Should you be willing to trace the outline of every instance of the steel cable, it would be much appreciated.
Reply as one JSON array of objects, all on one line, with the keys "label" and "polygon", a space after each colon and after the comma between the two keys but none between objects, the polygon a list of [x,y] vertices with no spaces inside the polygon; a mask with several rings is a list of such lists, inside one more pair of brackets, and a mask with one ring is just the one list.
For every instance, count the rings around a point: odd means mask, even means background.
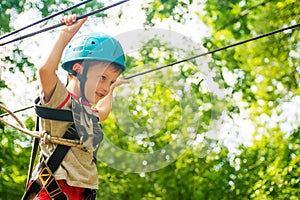
[{"label": "steel cable", "polygon": [[139,76],[149,73],[166,68],[172,66],[195,59],[201,57],[211,54],[228,49],[233,47],[247,43],[253,41],[266,37],[273,35],[277,33],[282,32],[299,27],[300,25],[300,24],[298,24],[290,26],[280,29],[264,34],[258,36],[245,40],[232,44],[219,48],[213,50],[200,54],[184,59],[178,61],[162,66],[139,73],[126,77],[124,78],[126,79],[130,79]]},{"label": "steel cable", "polygon": [[0,41],[1,40],[5,38],[15,34],[19,32],[29,28],[43,22],[53,18],[61,14],[71,10],[92,1],[93,0],[87,0],[83,2],[82,2],[68,8],[51,15],[48,16],[44,18],[33,23],[21,28],[11,32],[7,34],[0,37]]},{"label": "steel cable", "polygon": [[[65,23],[61,23],[59,24],[53,25],[53,26],[42,29],[38,31],[33,32],[20,37],[14,39],[0,44],[0,46],[2,46],[18,41],[35,35],[51,30],[59,27],[65,25]],[[92,15],[99,13],[114,7],[129,1],[131,0],[123,0],[116,3],[112,4],[108,6],[97,10],[90,13],[86,14],[82,16],[77,17],[77,20],[79,20]]]},{"label": "steel cable", "polygon": [[[144,71],[140,73],[134,74],[123,78],[128,80],[139,76],[153,72],[169,67],[185,62],[201,57],[211,54],[221,51],[240,45],[253,41],[266,37],[282,32],[296,28],[300,27],[300,23],[295,25],[290,26],[280,29],[264,34],[245,40],[232,44],[219,48],[200,54],[184,59],[178,61],[162,66],[152,69]],[[34,107],[32,106],[28,106],[28,107],[17,110],[12,113],[15,113],[20,112]],[[0,115],[0,118],[6,116],[10,114],[8,113],[4,113]]]}]

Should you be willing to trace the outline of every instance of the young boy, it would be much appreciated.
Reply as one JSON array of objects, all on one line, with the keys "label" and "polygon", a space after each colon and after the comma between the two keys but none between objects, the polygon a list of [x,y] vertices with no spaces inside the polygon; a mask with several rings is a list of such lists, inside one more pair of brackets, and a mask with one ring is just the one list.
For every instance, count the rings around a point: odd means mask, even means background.
[{"label": "young boy", "polygon": [[[42,90],[42,94],[40,98],[40,103],[42,108],[50,108],[56,110],[63,110],[72,111],[73,122],[67,121],[61,121],[57,118],[50,120],[42,117],[41,122],[41,128],[52,136],[61,137],[75,131],[76,137],[81,139],[86,147],[81,149],[76,147],[72,147],[67,150],[65,154],[60,153],[53,155],[59,145],[40,143],[41,153],[41,160],[34,170],[33,175],[23,199],[67,199],[72,200],[91,199],[95,199],[95,190],[98,189],[98,177],[95,159],[96,152],[102,139],[102,132],[99,123],[107,118],[112,108],[113,92],[115,87],[129,82],[118,78],[125,69],[125,65],[124,54],[121,46],[118,41],[111,37],[103,34],[90,34],[72,40],[73,36],[76,34],[87,18],[82,19],[77,21],[76,15],[69,15],[64,17],[60,20],[66,24],[61,30],[51,49],[50,53],[39,69],[40,82]],[[57,66],[59,65],[64,49],[65,51],[62,61],[62,67],[69,72],[67,87],[58,79],[56,72]],[[52,167],[52,163],[58,164],[57,157],[62,157],[60,162],[56,167]]]}]

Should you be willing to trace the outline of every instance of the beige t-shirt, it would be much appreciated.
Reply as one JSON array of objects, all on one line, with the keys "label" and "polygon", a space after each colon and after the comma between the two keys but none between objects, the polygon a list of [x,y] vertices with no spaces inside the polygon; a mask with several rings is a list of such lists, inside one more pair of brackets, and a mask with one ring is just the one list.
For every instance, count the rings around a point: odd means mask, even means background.
[{"label": "beige t-shirt", "polygon": [[[54,175],[57,180],[66,180],[67,184],[71,186],[94,189],[98,189],[98,175],[92,152],[83,151],[83,150],[76,147],[71,147],[61,164],[57,170]],[[40,130],[44,130],[52,136],[61,137],[63,136],[65,132],[71,124],[71,123],[52,120],[41,119],[41,126]],[[43,100],[43,96],[41,97],[42,105],[43,106],[51,108],[56,108],[64,102],[68,95],[68,92],[65,85],[59,80],[54,91],[52,96],[49,102],[45,103]],[[48,158],[55,149],[57,145],[55,144],[40,144],[41,152]],[[61,108],[71,110],[71,99]],[[38,174],[37,170],[38,166],[37,166],[35,172],[34,170],[33,177],[35,178]]]}]

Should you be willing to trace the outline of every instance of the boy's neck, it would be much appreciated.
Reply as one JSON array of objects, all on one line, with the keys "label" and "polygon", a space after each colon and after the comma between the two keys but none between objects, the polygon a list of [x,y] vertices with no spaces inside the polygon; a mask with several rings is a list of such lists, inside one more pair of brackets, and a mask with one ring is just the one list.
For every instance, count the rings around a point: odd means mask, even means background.
[{"label": "boy's neck", "polygon": [[73,98],[77,101],[81,101],[84,105],[88,106],[92,106],[91,105],[88,101],[82,101],[81,98],[81,94],[80,90],[78,86],[79,85],[77,81],[73,79],[71,79],[68,84],[67,87],[68,92],[71,94],[72,98]]},{"label": "boy's neck", "polygon": [[79,82],[73,79],[69,79],[69,81],[67,87],[68,92],[69,92],[74,95],[78,97],[81,97],[81,93],[79,87]]}]

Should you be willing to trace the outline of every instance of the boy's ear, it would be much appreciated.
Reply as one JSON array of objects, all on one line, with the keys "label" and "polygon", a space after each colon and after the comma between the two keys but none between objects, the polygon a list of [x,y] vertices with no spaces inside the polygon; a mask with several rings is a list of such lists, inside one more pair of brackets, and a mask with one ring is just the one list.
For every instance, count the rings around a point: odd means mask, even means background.
[{"label": "boy's ear", "polygon": [[82,71],[82,65],[80,63],[76,63],[72,66],[72,70],[76,72],[77,72],[77,73]]}]

